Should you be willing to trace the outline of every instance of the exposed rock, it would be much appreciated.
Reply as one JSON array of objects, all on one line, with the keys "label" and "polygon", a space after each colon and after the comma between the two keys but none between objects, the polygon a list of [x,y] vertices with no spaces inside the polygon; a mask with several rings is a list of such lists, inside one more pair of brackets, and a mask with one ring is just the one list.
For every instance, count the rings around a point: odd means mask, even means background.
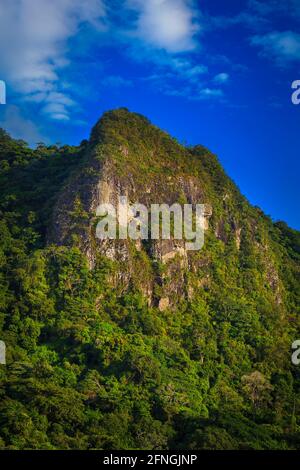
[{"label": "exposed rock", "polygon": [[[233,240],[239,250],[241,246],[242,227],[230,213],[234,198],[233,194],[226,189],[217,192],[220,201],[218,217],[205,192],[207,181],[201,177],[201,165],[198,169],[199,154],[188,152],[172,140],[167,141],[173,153],[164,152],[157,142],[167,138],[156,128],[151,129],[155,138],[149,139],[149,128],[143,136],[145,123],[134,115],[126,118],[134,120],[134,132],[119,137],[116,132],[112,141],[109,125],[114,125],[115,119],[107,125],[106,119],[99,121],[93,130],[86,152],[85,162],[77,173],[72,175],[60,194],[53,213],[53,221],[48,234],[48,241],[60,245],[76,244],[86,254],[91,270],[95,265],[99,254],[105,256],[115,262],[120,263],[120,272],[115,274],[114,283],[115,287],[123,291],[133,282],[145,296],[149,305],[159,304],[160,309],[174,304],[183,298],[192,299],[195,289],[208,288],[211,280],[205,270],[212,263],[209,258],[202,259],[195,253],[187,251],[185,240],[177,240],[172,237],[168,240],[99,240],[96,236],[97,217],[96,212],[99,204],[111,204],[117,209],[120,198],[126,196],[128,204],[141,203],[150,210],[151,204],[180,204],[205,205],[202,222],[205,232],[209,231],[225,244]],[[272,265],[266,267],[269,283],[276,296],[280,303],[280,290],[278,272]],[[189,270],[199,277],[195,286],[188,284],[186,274]],[[155,286],[160,286],[163,292],[162,296],[155,293]],[[144,149],[142,154],[136,153],[136,147]],[[159,264],[163,265],[164,273],[160,272]],[[257,228],[254,223],[251,229],[255,232]],[[213,215],[213,223],[210,229],[210,219]],[[189,159],[193,159],[191,167]]]},{"label": "exposed rock", "polygon": [[164,311],[168,308],[170,304],[169,299],[168,297],[164,297],[166,298],[161,298],[159,301],[158,307],[160,311]]},{"label": "exposed rock", "polygon": [[241,233],[242,229],[241,228],[237,228],[235,231],[235,239],[236,245],[239,251],[241,244]]}]

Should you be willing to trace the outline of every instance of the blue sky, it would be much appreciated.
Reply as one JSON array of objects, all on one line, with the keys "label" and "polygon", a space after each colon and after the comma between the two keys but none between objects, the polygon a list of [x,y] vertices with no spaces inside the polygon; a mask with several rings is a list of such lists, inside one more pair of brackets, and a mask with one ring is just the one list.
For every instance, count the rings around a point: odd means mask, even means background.
[{"label": "blue sky", "polygon": [[39,141],[69,143],[78,143],[89,135],[90,128],[105,110],[123,106],[145,115],[154,123],[187,144],[201,143],[216,153],[228,173],[252,203],[259,206],[276,220],[286,220],[292,227],[300,229],[299,139],[300,125],[300,107],[292,104],[292,83],[300,77],[300,0],[129,0],[0,0],[0,78],[7,83],[7,105],[0,105],[0,126],[5,128],[15,137],[25,139],[32,145]]}]

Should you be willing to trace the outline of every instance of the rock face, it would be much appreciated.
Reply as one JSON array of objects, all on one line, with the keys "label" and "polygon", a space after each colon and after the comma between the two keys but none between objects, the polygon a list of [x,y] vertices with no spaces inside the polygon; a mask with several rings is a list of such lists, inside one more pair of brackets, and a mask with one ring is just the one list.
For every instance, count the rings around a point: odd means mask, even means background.
[{"label": "rock face", "polygon": [[[186,241],[174,239],[144,240],[99,240],[96,236],[97,217],[96,212],[99,204],[111,204],[116,208],[120,197],[125,197],[129,203],[140,203],[150,208],[152,204],[193,204],[205,204],[203,224],[206,236],[214,238],[224,244],[232,243],[238,251],[244,238],[242,225],[243,213],[242,207],[247,204],[233,183],[224,173],[215,157],[203,147],[186,148],[150,123],[143,117],[123,109],[105,114],[92,131],[85,158],[81,168],[71,177],[59,196],[53,215],[53,221],[48,234],[48,242],[63,245],[75,244],[86,254],[91,270],[96,265],[98,256],[105,256],[118,265],[113,282],[115,289],[126,289],[132,281],[148,299],[149,305],[156,305],[162,311],[183,299],[191,299],[198,285],[210,284],[204,269],[210,262],[202,251],[194,252],[186,250]],[[239,213],[241,220],[236,220]]]}]

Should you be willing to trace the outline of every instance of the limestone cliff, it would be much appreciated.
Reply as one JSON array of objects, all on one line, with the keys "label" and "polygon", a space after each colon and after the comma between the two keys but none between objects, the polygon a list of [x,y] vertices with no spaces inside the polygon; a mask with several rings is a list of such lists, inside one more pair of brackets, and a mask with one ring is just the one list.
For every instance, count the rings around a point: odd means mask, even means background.
[{"label": "limestone cliff", "polygon": [[[120,264],[113,281],[115,287],[124,291],[132,281],[147,297],[149,304],[158,305],[162,310],[183,299],[190,299],[197,288],[205,283],[209,286],[209,280],[203,272],[210,261],[204,252],[187,252],[184,240],[161,240],[154,241],[98,240],[95,234],[97,221],[96,210],[100,204],[109,203],[117,207],[119,198],[125,196],[130,203],[140,203],[150,208],[151,204],[205,204],[205,236],[220,240],[224,245],[233,244],[238,253],[244,235],[255,236],[250,218],[256,215],[234,184],[225,174],[214,155],[203,147],[187,148],[153,125],[142,116],[121,109],[106,113],[93,129],[82,165],[70,178],[61,192],[54,210],[48,238],[49,243],[64,245],[77,244],[86,255],[92,270],[101,254]],[[274,274],[269,284],[280,299],[280,287]],[[276,271],[270,257],[265,279],[270,279],[270,273]],[[266,259],[268,254],[265,247]]]}]

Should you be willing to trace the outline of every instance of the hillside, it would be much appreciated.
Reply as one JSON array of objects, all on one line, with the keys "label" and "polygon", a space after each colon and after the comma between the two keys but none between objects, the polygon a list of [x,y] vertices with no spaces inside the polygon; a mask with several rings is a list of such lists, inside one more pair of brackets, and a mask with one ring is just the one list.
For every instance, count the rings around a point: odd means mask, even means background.
[{"label": "hillside", "polygon": [[[34,150],[0,130],[0,337],[7,345],[7,366],[0,366],[0,449],[300,449],[300,368],[291,364],[291,345],[300,335],[300,234],[282,222],[275,223],[258,208],[251,206],[222,168],[216,156],[203,146],[185,147],[141,116],[121,109],[105,113],[92,130],[90,139],[77,147],[40,145]],[[205,245],[200,251],[186,251],[184,240],[137,241],[101,241],[96,238],[97,208],[100,203],[115,203],[120,195],[148,206],[154,203],[205,204]]]}]

